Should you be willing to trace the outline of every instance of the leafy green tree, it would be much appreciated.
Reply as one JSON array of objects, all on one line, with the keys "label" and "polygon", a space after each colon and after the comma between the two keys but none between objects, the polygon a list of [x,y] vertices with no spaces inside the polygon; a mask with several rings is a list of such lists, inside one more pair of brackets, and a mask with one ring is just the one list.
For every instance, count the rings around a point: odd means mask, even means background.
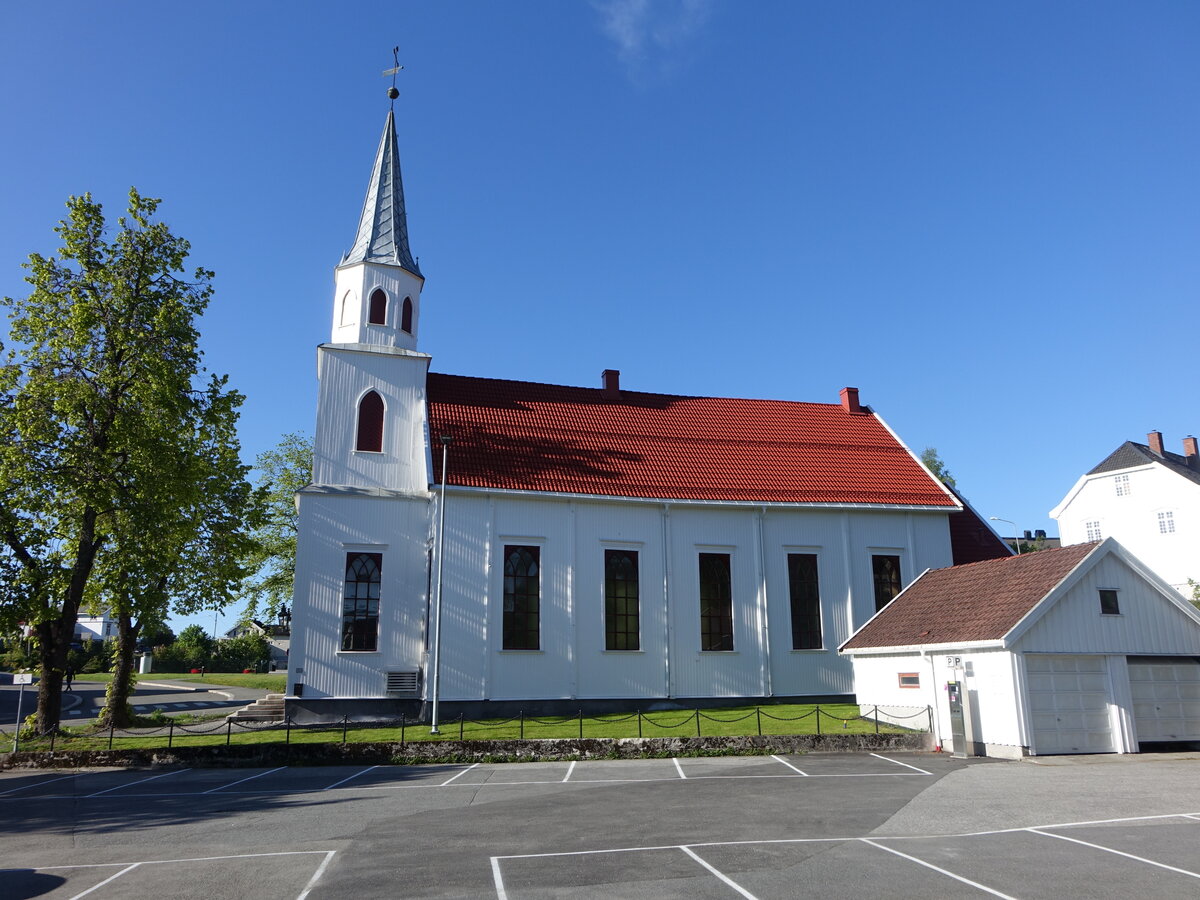
[{"label": "leafy green tree", "polygon": [[[32,254],[26,266],[32,291],[25,299],[4,298],[12,344],[0,369],[0,627],[20,620],[32,625],[39,657],[40,679],[36,720],[40,732],[57,727],[61,712],[61,681],[80,608],[119,600],[120,566],[105,554],[129,553],[130,595],[142,593],[152,536],[171,529],[172,501],[186,491],[180,483],[192,470],[178,467],[202,409],[218,395],[232,402],[221,378],[196,391],[202,370],[196,321],[210,301],[212,272],[198,268],[188,279],[183,271],[190,244],[153,219],[160,202],[130,190],[127,214],[110,230],[100,205],[87,194],[67,201],[68,216],[55,228],[63,243],[56,257]],[[104,577],[93,579],[99,564]]]},{"label": "leafy green tree", "polygon": [[926,446],[919,456],[920,460],[930,471],[933,475],[950,488],[957,486],[955,480],[938,454],[936,447]]},{"label": "leafy green tree", "polygon": [[1200,582],[1193,579],[1188,579],[1188,584],[1191,589],[1191,602],[1200,610]]},{"label": "leafy green tree", "polygon": [[248,602],[242,619],[248,620],[260,617],[273,618],[291,601],[295,570],[298,521],[295,499],[296,493],[311,482],[313,459],[313,443],[311,438],[301,433],[290,433],[283,436],[275,447],[259,455],[256,461],[257,487],[265,495],[262,516],[252,534],[253,549],[246,563],[252,574],[242,588]]}]

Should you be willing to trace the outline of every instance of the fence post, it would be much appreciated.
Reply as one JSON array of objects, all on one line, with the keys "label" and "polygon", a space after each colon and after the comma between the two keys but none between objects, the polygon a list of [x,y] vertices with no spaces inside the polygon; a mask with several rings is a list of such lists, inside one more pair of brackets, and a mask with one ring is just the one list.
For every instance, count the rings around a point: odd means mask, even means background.
[{"label": "fence post", "polygon": [[465,714],[460,713],[459,720],[459,741],[462,742],[463,740],[463,736],[464,718]]},{"label": "fence post", "polygon": [[700,712],[698,708],[695,709],[695,716],[697,738],[701,736]]},{"label": "fence post", "polygon": [[583,735],[583,711],[581,707],[579,710],[579,737],[582,741]]},{"label": "fence post", "polygon": [[761,715],[761,708],[756,706],[756,716],[757,730],[758,736],[762,736]]},{"label": "fence post", "polygon": [[348,715],[343,715],[343,724],[342,743],[343,747],[346,743],[347,738],[348,720]]},{"label": "fence post", "polygon": [[52,755],[55,747],[55,741],[59,730],[57,726],[50,731],[50,751]]},{"label": "fence post", "polygon": [[875,733],[879,735],[879,726],[878,709],[878,705],[874,706],[875,729]]},{"label": "fence post", "polygon": [[115,726],[110,718],[110,731],[108,743],[108,749],[112,751],[114,730]]},{"label": "fence post", "polygon": [[639,707],[637,711],[637,718],[638,736],[640,739],[643,735],[642,726],[642,713]]},{"label": "fence post", "polygon": [[232,720],[228,718],[227,723],[227,746],[230,746],[231,738]]},{"label": "fence post", "polygon": [[173,730],[174,724],[173,719],[169,722],[168,743],[168,748],[171,748],[173,744]]},{"label": "fence post", "polygon": [[519,710],[519,739],[524,741],[524,715],[523,710]]},{"label": "fence post", "polygon": [[406,716],[402,713],[401,722],[401,729],[400,744],[403,749],[405,742],[405,738]]},{"label": "fence post", "polygon": [[285,716],[285,744],[290,745],[290,714]]},{"label": "fence post", "polygon": [[821,725],[820,716],[821,714],[819,704],[815,705],[816,730],[816,734],[819,735],[821,734]]}]

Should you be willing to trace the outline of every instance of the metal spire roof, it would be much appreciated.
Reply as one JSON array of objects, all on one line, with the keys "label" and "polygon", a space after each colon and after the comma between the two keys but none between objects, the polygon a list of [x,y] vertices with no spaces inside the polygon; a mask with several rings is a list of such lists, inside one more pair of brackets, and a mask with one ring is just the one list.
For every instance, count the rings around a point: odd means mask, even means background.
[{"label": "metal spire roof", "polygon": [[419,277],[423,277],[409,247],[404,198],[395,125],[393,112],[389,110],[384,130],[377,152],[354,245],[342,261],[343,265],[362,262],[371,262],[399,266]]}]

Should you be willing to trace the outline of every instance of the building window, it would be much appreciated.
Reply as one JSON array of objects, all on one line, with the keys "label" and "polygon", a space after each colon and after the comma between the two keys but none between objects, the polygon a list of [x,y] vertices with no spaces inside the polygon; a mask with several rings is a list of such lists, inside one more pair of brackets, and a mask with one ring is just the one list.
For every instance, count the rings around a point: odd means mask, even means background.
[{"label": "building window", "polygon": [[341,647],[342,651],[376,651],[377,643],[382,553],[347,553],[346,566]]},{"label": "building window", "polygon": [[730,651],[734,649],[733,634],[730,555],[721,553],[699,553],[701,641],[701,651]]},{"label": "building window", "polygon": [[1086,524],[1086,533],[1088,541],[1098,541],[1102,539],[1102,533],[1099,521],[1088,521]]},{"label": "building window", "polygon": [[1100,589],[1099,591],[1101,614],[1106,615],[1120,615],[1118,597],[1118,591],[1113,589]]},{"label": "building window", "polygon": [[1116,496],[1127,496],[1130,494],[1129,475],[1119,475],[1114,478]]},{"label": "building window", "polygon": [[920,687],[920,678],[919,673],[899,673],[898,676],[899,687],[912,689]]},{"label": "building window", "polygon": [[502,648],[506,650],[538,650],[540,646],[540,548],[536,546],[520,546],[506,545],[504,549],[503,636]]},{"label": "building window", "polygon": [[899,556],[893,555],[873,555],[872,560],[873,574],[876,608],[877,613],[900,593],[901,585],[900,560]]},{"label": "building window", "polygon": [[817,560],[816,554],[794,554],[788,554],[788,564],[793,650],[819,649],[823,647]]},{"label": "building window", "polygon": [[1175,533],[1175,525],[1172,511],[1157,512],[1158,529],[1161,534]]},{"label": "building window", "polygon": [[343,326],[355,324],[356,320],[356,298],[354,292],[348,290],[343,297],[341,307],[339,324]]},{"label": "building window", "polygon": [[613,549],[605,549],[605,650],[640,650],[638,555],[636,551]]},{"label": "building window", "polygon": [[386,324],[387,305],[387,295],[382,289],[376,288],[370,296],[368,324],[382,325]]},{"label": "building window", "polygon": [[402,304],[401,326],[401,330],[407,333],[412,334],[413,303],[410,297],[406,297]]},{"label": "building window", "polygon": [[384,403],[380,395],[373,390],[363,396],[359,404],[356,442],[355,449],[360,451],[377,452],[382,452],[383,437]]}]

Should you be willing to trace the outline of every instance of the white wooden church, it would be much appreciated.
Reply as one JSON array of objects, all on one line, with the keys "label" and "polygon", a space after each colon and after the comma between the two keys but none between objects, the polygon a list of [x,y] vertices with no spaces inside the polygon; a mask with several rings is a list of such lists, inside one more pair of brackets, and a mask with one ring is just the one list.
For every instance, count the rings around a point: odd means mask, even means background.
[{"label": "white wooden church", "polygon": [[[854,692],[852,665],[836,648],[924,570],[1009,554],[1007,546],[955,495],[936,480],[853,388],[843,388],[837,402],[816,403],[662,395],[626,389],[611,369],[591,388],[431,374],[431,357],[419,349],[423,276],[410,250],[394,120],[389,111],[353,247],[336,268],[331,340],[317,348],[319,388],[312,483],[298,494],[299,532],[288,687],[289,711],[299,719],[411,713],[430,696],[436,591],[441,588],[440,697],[446,714],[642,706],[673,701],[700,704],[750,698],[849,698]],[[444,488],[444,532],[438,529]]]}]

